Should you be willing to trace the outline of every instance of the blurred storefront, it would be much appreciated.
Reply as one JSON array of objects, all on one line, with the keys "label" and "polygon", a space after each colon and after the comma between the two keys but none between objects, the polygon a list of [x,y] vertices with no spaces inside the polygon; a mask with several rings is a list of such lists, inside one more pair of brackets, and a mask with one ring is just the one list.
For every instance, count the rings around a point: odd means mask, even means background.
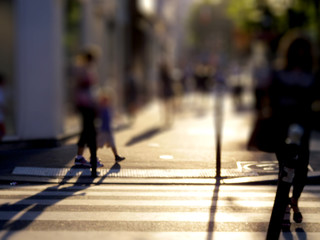
[{"label": "blurred storefront", "polygon": [[63,125],[63,116],[62,81],[63,77],[62,36],[62,6],[63,1],[41,1],[31,0],[29,1],[17,0],[0,1],[1,21],[1,34],[0,47],[2,53],[0,59],[0,71],[5,77],[5,86],[6,100],[5,115],[6,135],[4,140],[51,139],[62,133]]},{"label": "blurred storefront", "polygon": [[153,97],[152,87],[156,74],[158,44],[154,30],[154,7],[145,10],[143,1],[133,0],[12,0],[0,1],[0,31],[1,35],[0,44],[0,72],[5,76],[6,82],[5,88],[6,100],[5,122],[7,133],[2,141],[49,140],[56,140],[68,135],[77,133],[79,125],[73,106],[72,91],[72,78],[71,71],[75,55],[84,47],[94,45],[100,49],[100,58],[97,68],[101,86],[107,86],[113,89],[116,99],[118,111],[124,111],[124,90],[127,67],[133,67],[145,101]]}]

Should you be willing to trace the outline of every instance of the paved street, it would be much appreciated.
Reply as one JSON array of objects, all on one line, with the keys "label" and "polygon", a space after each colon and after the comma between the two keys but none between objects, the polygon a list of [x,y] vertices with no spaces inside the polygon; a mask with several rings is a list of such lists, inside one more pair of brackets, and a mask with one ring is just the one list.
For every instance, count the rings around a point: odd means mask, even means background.
[{"label": "paved street", "polygon": [[[251,111],[244,110],[239,113],[234,111],[230,97],[226,96],[224,103],[222,150],[221,158],[222,162],[221,181],[216,181],[215,176],[216,144],[214,124],[215,120],[213,100],[208,98],[206,105],[197,105],[197,99],[186,98],[182,109],[176,114],[174,125],[170,128],[162,128],[160,105],[157,101],[149,105],[138,115],[134,125],[126,126],[125,120],[117,120],[115,135],[119,153],[127,157],[125,161],[115,163],[110,149],[99,149],[99,156],[106,167],[99,169],[100,175],[94,179],[90,178],[90,168],[74,167],[73,160],[76,150],[75,143],[77,138],[70,139],[65,145],[54,148],[32,148],[2,151],[0,160],[2,165],[0,192],[0,239],[71,239],[99,239],[103,238],[123,240],[144,239],[264,239],[267,229],[276,190],[275,183],[259,185],[259,181],[276,179],[277,165],[273,154],[246,151],[246,142],[250,131]],[[300,204],[305,220],[302,224],[292,223],[291,232],[282,233],[281,239],[320,239],[320,223],[319,185],[310,185],[305,188]],[[312,141],[312,152],[309,176],[318,174],[319,168],[317,161],[319,145],[319,139],[316,134]],[[255,183],[254,185],[239,185],[248,182]],[[35,182],[47,183],[42,185]],[[89,158],[87,150],[85,156]]]},{"label": "paved street", "polygon": [[[58,185],[54,184],[46,185],[31,185],[26,184],[17,186],[0,185],[0,238],[5,240],[10,239],[104,239],[130,240],[139,239],[196,239],[200,240],[243,239],[251,240],[265,239],[275,192],[275,186],[265,186],[195,185],[160,185],[118,184],[96,185]],[[299,203],[305,220],[302,224],[291,223],[291,232],[284,232],[280,239],[302,239],[315,240],[320,238],[320,201],[319,186],[307,186]]]},{"label": "paved street", "polygon": [[[207,96],[203,100],[198,96],[193,95],[184,98],[180,105],[180,110],[176,112],[173,125],[169,128],[163,126],[162,104],[157,101],[152,102],[140,111],[132,125],[128,124],[125,118],[118,118],[115,122],[115,137],[119,153],[125,156],[126,160],[119,163],[115,163],[111,150],[107,148],[99,149],[98,155],[104,165],[99,171],[104,180],[126,178],[168,178],[211,179],[216,176],[216,131],[215,127],[216,115],[214,111],[215,102],[212,96]],[[242,111],[235,111],[231,97],[226,94],[223,99],[223,114],[221,158],[221,176],[225,179],[261,177],[269,177],[274,180],[277,178],[278,166],[274,154],[254,151],[247,151],[246,146],[251,129],[251,125],[253,114],[249,107],[251,99],[247,97]],[[28,149],[18,149],[14,151],[1,151],[1,176],[10,176],[11,181],[19,181],[20,177],[27,176],[58,178],[84,176],[90,176],[90,169],[85,169],[74,166],[74,158],[76,151],[76,145],[77,137],[71,139],[64,145],[56,148]],[[310,175],[319,175],[320,165],[318,160],[320,156],[320,140],[319,133],[315,133],[311,145]],[[86,149],[84,157],[89,158],[89,153]]]}]

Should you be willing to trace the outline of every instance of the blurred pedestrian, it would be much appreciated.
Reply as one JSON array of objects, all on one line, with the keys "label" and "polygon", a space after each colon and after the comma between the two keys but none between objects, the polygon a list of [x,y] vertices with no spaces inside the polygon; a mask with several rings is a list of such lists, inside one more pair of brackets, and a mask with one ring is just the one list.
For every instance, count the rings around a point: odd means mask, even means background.
[{"label": "blurred pedestrian", "polygon": [[[292,154],[290,146],[294,146],[294,155],[296,159],[290,161],[295,161],[292,197],[288,199],[288,205],[293,211],[293,218],[295,222],[301,223],[303,219],[302,215],[298,206],[298,201],[306,183],[308,170],[309,158],[309,143],[311,130],[312,114],[311,107],[313,100],[313,90],[314,82],[312,48],[311,42],[304,36],[300,34],[290,33],[284,37],[280,43],[280,50],[283,50],[284,57],[281,62],[280,69],[275,70],[271,77],[271,84],[269,92],[271,110],[274,124],[273,132],[274,138],[276,156],[279,162],[280,173],[287,170],[285,164]],[[290,219],[283,220],[283,227],[290,227]]]},{"label": "blurred pedestrian", "polygon": [[0,74],[0,140],[1,142],[3,138],[6,133],[5,122],[5,107],[6,109],[5,100],[5,90],[4,92],[5,79],[4,75]]},{"label": "blurred pedestrian", "polygon": [[126,73],[126,78],[124,90],[125,104],[126,109],[129,119],[130,125],[134,122],[139,105],[139,89],[137,84],[137,80],[134,73],[133,69],[129,66],[126,70],[125,75]]},{"label": "blurred pedestrian", "polygon": [[101,89],[99,96],[99,116],[101,121],[101,125],[99,131],[98,130],[97,144],[98,148],[103,148],[104,146],[109,147],[111,147],[111,149],[117,162],[125,159],[125,157],[120,156],[118,153],[115,142],[113,134],[112,123],[112,102],[111,94],[106,90],[108,89]]},{"label": "blurred pedestrian", "polygon": [[252,74],[254,90],[255,104],[255,109],[257,113],[257,114],[261,114],[261,112],[268,103],[265,101],[268,101],[268,97],[267,93],[270,83],[270,75],[271,68],[270,63],[267,57],[267,47],[261,42],[259,42],[254,45],[254,53],[252,61]]},{"label": "blurred pedestrian", "polygon": [[236,110],[240,110],[243,105],[243,100],[244,86],[242,74],[242,70],[240,64],[236,62],[234,62],[231,66],[230,76],[229,76],[228,80],[228,84],[231,89],[232,96],[234,104]]},{"label": "blurred pedestrian", "polygon": [[[95,63],[97,59],[97,54],[94,50],[90,49],[85,49],[79,57],[78,61],[78,65],[75,70],[75,74],[76,88],[75,96],[76,106],[81,116],[82,122],[82,128],[79,139],[77,145],[78,146],[77,155],[75,158],[75,165],[85,166],[90,167],[94,165],[96,160],[96,167],[103,167],[103,165],[97,158],[97,152],[96,135],[95,122],[97,111],[97,102],[93,90],[94,87],[98,82],[97,76],[95,70]],[[89,148],[90,154],[90,162],[87,161],[83,155],[86,144]]]},{"label": "blurred pedestrian", "polygon": [[274,146],[269,143],[274,141],[273,132],[273,120],[271,115],[271,111],[269,91],[271,82],[272,70],[271,62],[267,59],[267,47],[263,42],[258,42],[253,45],[253,54],[251,62],[252,78],[253,84],[253,88],[255,100],[254,104],[255,113],[255,117],[253,120],[253,127],[252,132],[249,138],[247,146],[248,150],[259,150],[267,152],[274,152]]},{"label": "blurred pedestrian", "polygon": [[173,122],[174,106],[174,98],[173,81],[173,77],[172,79],[170,68],[167,62],[163,61],[160,65],[159,75],[160,81],[160,96],[162,99],[164,106],[164,111],[165,125],[166,127],[171,126]]},{"label": "blurred pedestrian", "polygon": [[208,99],[209,94],[212,89],[215,76],[216,72],[216,68],[212,66],[208,63],[204,61],[200,62],[195,65],[193,77],[195,82],[196,96],[196,106],[199,113],[199,115],[203,115],[206,111],[206,109],[209,103],[209,97]]}]

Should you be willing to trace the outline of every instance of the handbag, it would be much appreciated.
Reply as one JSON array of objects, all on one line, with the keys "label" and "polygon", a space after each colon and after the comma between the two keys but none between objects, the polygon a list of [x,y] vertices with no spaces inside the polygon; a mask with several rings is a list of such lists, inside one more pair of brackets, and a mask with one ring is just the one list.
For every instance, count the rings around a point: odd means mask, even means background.
[{"label": "handbag", "polygon": [[275,138],[276,130],[274,117],[270,116],[268,117],[258,117],[255,123],[247,145],[247,149],[250,151],[259,151],[268,152],[272,153],[275,152],[276,144]]}]

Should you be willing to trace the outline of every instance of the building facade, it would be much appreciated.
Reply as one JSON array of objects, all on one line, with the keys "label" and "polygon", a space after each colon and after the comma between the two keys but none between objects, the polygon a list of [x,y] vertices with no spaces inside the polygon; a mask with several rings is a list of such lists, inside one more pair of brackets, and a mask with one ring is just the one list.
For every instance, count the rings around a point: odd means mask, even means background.
[{"label": "building facade", "polygon": [[145,16],[138,0],[18,0],[0,1],[0,52],[0,73],[5,76],[6,109],[5,114],[6,135],[2,141],[20,141],[46,139],[59,139],[67,135],[75,133],[79,130],[79,124],[72,108],[72,88],[70,72],[74,55],[84,47],[92,45],[98,46],[101,52],[97,68],[101,85],[106,85],[112,88],[117,94],[118,110],[123,108],[124,87],[126,79],[125,72],[129,64],[139,70],[139,80],[144,90],[143,94],[150,95],[151,83],[156,77],[156,69],[157,43],[151,16]]}]

